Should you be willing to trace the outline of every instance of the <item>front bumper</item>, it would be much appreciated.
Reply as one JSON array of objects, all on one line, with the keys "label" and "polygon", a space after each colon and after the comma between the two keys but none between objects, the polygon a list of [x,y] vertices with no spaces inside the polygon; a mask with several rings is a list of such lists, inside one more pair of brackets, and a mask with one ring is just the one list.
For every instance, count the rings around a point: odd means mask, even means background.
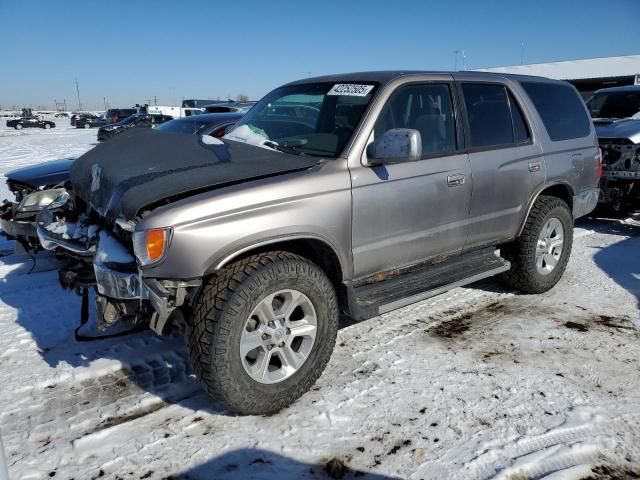
[{"label": "front bumper", "polygon": [[[86,242],[61,238],[47,230],[47,224],[40,216],[37,223],[37,234],[42,247],[48,250],[63,250],[82,262],[88,268],[92,268],[93,280],[88,282],[85,276],[81,285],[75,285],[63,282],[63,286],[67,288],[95,286],[97,290],[98,320],[99,324],[113,324],[117,319],[107,312],[124,312],[138,316],[146,316],[150,313],[150,327],[159,334],[163,333],[168,320],[176,309],[183,305],[189,289],[201,286],[201,279],[187,280],[176,280],[145,278],[137,266],[133,268],[131,264],[121,264],[100,260],[105,257],[100,253],[100,247],[90,241]],[[132,311],[131,305],[138,305]],[[112,237],[111,241],[118,241]]]}]

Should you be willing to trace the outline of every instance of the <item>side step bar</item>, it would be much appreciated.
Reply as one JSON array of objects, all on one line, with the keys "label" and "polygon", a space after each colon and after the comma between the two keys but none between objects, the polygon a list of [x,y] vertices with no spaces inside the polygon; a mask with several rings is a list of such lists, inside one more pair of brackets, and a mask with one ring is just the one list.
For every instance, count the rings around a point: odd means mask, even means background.
[{"label": "side step bar", "polygon": [[422,265],[398,274],[394,277],[374,283],[368,283],[358,286],[347,286],[347,296],[349,315],[356,320],[364,320],[446,292],[452,289],[469,284],[500,273],[510,269],[510,263],[504,259],[496,255],[494,247],[460,255],[441,262]]}]

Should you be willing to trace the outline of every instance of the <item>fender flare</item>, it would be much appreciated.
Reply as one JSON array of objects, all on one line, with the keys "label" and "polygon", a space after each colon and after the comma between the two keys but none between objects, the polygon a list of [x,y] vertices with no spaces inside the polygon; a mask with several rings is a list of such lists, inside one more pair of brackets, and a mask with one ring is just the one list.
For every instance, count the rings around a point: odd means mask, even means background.
[{"label": "fender flare", "polygon": [[[550,188],[559,186],[566,188],[568,193],[569,197],[573,197],[575,195],[575,191],[572,185],[565,181],[553,181],[555,182],[546,183],[540,186],[532,196],[528,203],[524,214],[521,220],[517,231],[516,238],[521,235],[526,223],[528,217],[533,206],[538,198],[542,193]],[[571,205],[569,205],[571,210]]]},{"label": "fender flare", "polygon": [[275,237],[271,237],[260,241],[248,244],[225,253],[215,261],[212,264],[205,273],[210,273],[216,270],[222,269],[235,259],[244,254],[252,250],[267,246],[285,242],[300,240],[311,240],[318,241],[322,243],[333,252],[339,263],[343,280],[349,276],[347,266],[348,259],[343,258],[339,251],[332,242],[321,236],[314,234],[300,234],[284,235]]}]

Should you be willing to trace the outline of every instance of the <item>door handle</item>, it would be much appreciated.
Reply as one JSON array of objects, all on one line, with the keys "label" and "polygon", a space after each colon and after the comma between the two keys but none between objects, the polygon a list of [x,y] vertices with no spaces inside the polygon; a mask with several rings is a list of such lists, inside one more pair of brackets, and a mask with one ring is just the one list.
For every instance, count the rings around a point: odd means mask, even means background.
[{"label": "door handle", "polygon": [[465,176],[462,174],[454,174],[452,175],[448,175],[447,180],[447,182],[448,186],[452,187],[459,186],[463,185],[465,182]]},{"label": "door handle", "polygon": [[530,172],[536,172],[540,171],[541,167],[541,162],[539,161],[532,161],[528,163],[528,167]]}]

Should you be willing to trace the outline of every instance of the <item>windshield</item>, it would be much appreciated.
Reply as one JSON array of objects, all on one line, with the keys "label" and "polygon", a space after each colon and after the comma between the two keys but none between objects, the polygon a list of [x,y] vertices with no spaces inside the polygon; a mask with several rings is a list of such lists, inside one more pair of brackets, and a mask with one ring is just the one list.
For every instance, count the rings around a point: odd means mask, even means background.
[{"label": "windshield", "polygon": [[187,134],[198,134],[202,131],[207,129],[211,122],[203,121],[199,121],[196,116],[190,116],[188,120],[180,119],[172,120],[158,126],[156,130]]},{"label": "windshield", "polygon": [[315,83],[287,86],[279,88],[270,93],[254,106],[237,124],[233,131],[227,134],[224,138],[297,154],[313,155],[334,158],[340,154],[351,137],[376,89],[376,85],[371,83],[332,83]]},{"label": "windshield", "polygon": [[628,91],[606,92],[596,93],[587,103],[592,118],[625,118],[632,117],[640,112],[640,89],[638,90]]}]

